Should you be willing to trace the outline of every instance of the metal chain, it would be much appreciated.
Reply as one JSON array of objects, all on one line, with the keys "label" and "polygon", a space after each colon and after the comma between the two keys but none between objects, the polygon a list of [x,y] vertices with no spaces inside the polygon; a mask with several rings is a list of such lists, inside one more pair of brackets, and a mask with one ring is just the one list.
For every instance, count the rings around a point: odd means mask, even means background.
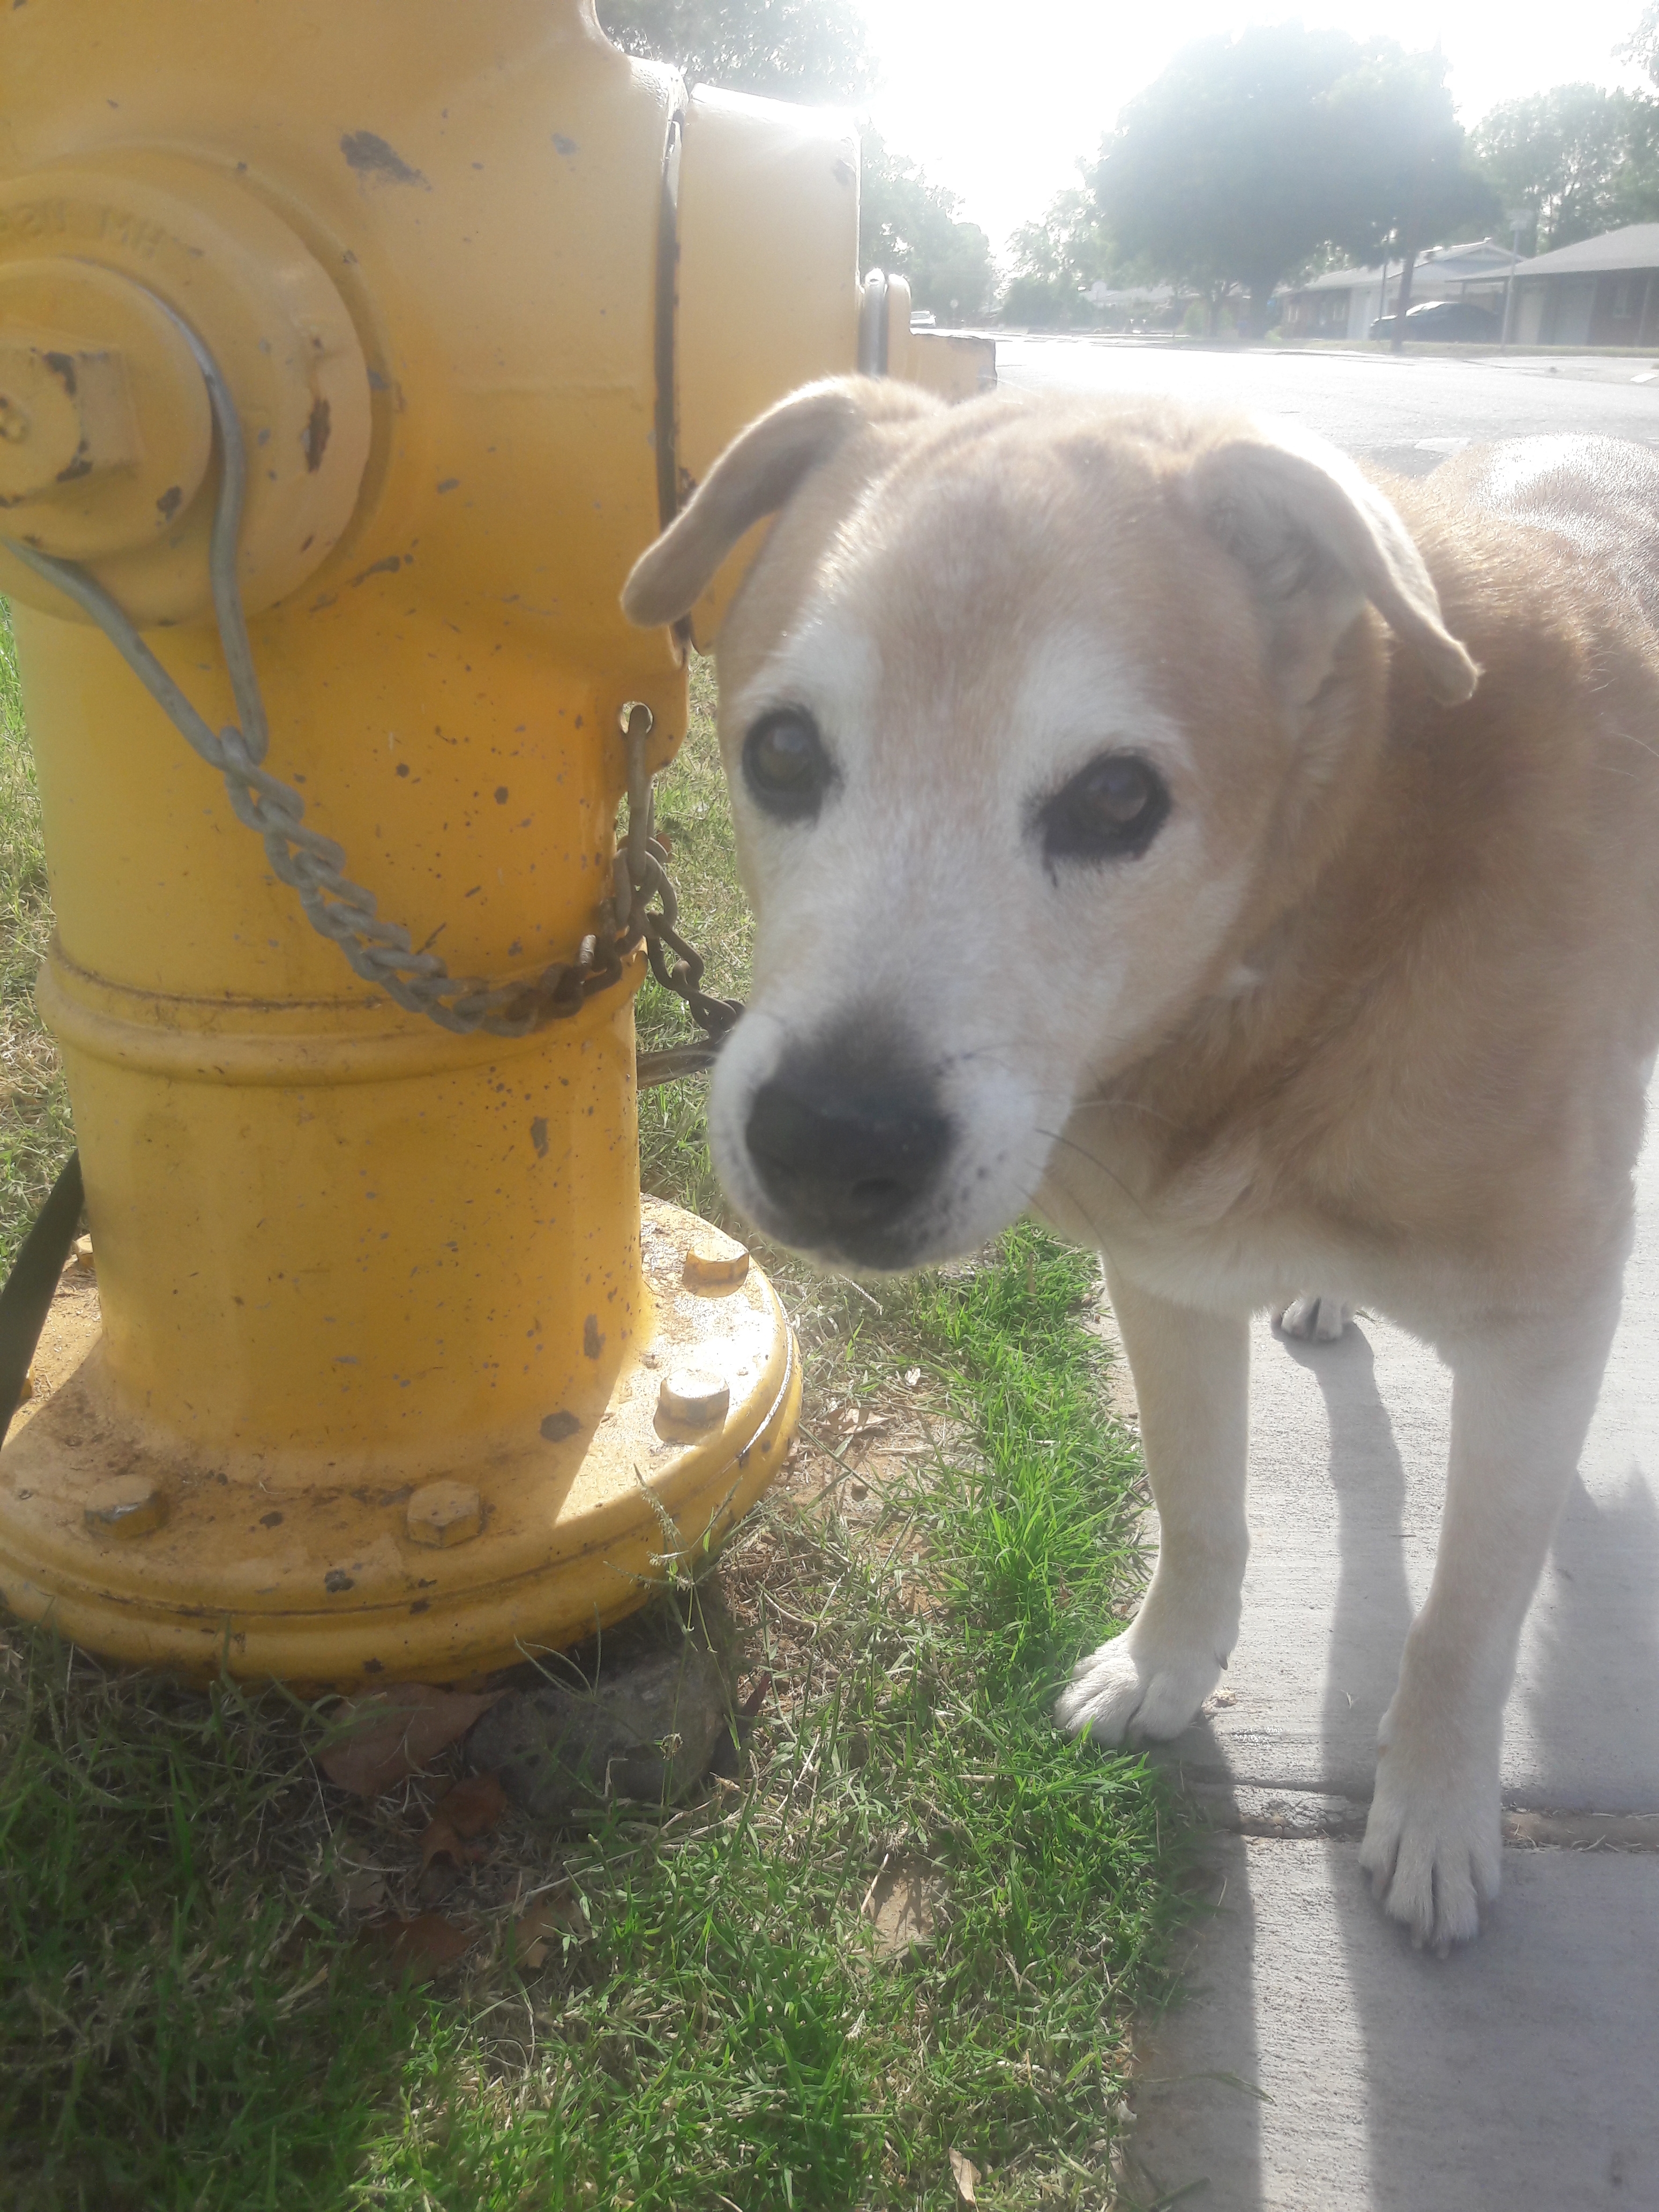
[{"label": "metal chain", "polygon": [[[260,837],[274,873],[296,890],[311,926],[337,944],[352,969],[404,1006],[455,1033],[520,1036],[577,1012],[588,998],[620,981],[623,956],[644,940],[658,981],[685,1000],[712,1037],[708,1044],[640,1055],[641,1082],[661,1082],[707,1066],[742,1008],[700,992],[703,962],[675,930],[678,906],[663,867],[667,854],[651,836],[653,800],[643,749],[652,725],[648,708],[635,707],[627,718],[630,819],[629,846],[615,856],[612,893],[599,907],[596,929],[581,939],[575,962],[555,963],[533,980],[493,986],[479,978],[453,978],[439,956],[415,949],[407,927],[380,918],[374,895],[347,877],[343,848],[304,823],[305,804],[298,791],[263,769],[270,737],[242,606],[236,559],[246,480],[246,448],[232,395],[214,357],[188,325],[157,300],[179,330],[205,380],[221,448],[222,476],[210,542],[210,578],[216,617],[240,720],[216,733],[161,665],[112,598],[80,566],[7,538],[5,549],[80,605],[109,638],[196,751],[222,775],[235,817]],[[661,950],[665,942],[679,956],[671,969]]]},{"label": "metal chain", "polygon": [[653,723],[649,708],[637,702],[624,711],[624,734],[628,759],[629,812],[628,836],[623,853],[631,890],[628,928],[643,936],[653,975],[663,988],[683,1000],[706,1033],[706,1041],[637,1055],[641,1087],[678,1079],[712,1066],[726,1037],[744,1011],[740,1002],[716,998],[701,989],[705,961],[678,930],[678,901],[666,872],[668,851],[654,833],[654,786],[646,763],[646,744]]}]

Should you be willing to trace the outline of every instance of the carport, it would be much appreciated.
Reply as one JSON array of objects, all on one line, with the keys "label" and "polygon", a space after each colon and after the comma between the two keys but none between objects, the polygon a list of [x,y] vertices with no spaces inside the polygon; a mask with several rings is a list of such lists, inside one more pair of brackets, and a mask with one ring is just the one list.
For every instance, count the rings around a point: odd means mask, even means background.
[{"label": "carport", "polygon": [[1516,271],[1505,339],[1523,345],[1646,347],[1659,340],[1659,222],[1628,226],[1534,258]]}]

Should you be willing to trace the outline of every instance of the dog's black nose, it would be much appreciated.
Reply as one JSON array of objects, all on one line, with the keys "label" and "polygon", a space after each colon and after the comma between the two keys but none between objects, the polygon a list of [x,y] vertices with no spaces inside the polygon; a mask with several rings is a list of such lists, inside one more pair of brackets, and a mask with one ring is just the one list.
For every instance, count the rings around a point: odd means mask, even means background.
[{"label": "dog's black nose", "polygon": [[951,1142],[953,1128],[925,1081],[893,1073],[884,1078],[866,1072],[856,1051],[842,1057],[820,1051],[809,1061],[783,1067],[755,1093],[746,1126],[747,1147],[762,1185],[787,1222],[786,1234],[805,1244],[831,1243],[852,1257],[877,1265],[902,1263],[890,1257],[902,1218],[935,1183]]}]

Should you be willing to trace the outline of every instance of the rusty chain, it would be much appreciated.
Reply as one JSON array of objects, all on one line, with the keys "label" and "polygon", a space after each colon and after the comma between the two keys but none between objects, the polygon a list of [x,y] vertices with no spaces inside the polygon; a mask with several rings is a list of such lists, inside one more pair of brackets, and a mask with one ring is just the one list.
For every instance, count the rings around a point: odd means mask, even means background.
[{"label": "rusty chain", "polygon": [[553,963],[537,978],[499,985],[452,975],[441,957],[414,946],[408,927],[380,917],[374,894],[346,876],[344,848],[304,823],[305,803],[298,791],[263,768],[270,738],[242,605],[236,560],[246,477],[246,447],[232,396],[215,359],[191,327],[158,300],[189,347],[206,384],[221,448],[222,477],[210,536],[210,576],[215,613],[240,720],[216,733],[160,662],[113,599],[79,565],[8,539],[6,549],[73,599],[104,631],[196,752],[222,775],[232,811],[259,836],[274,874],[296,891],[313,928],[337,945],[352,969],[403,1006],[454,1033],[520,1036],[578,1012],[589,998],[621,981],[623,956],[643,942],[656,980],[686,1002],[708,1034],[708,1042],[638,1056],[641,1083],[661,1083],[708,1066],[742,1008],[702,992],[702,960],[676,929],[679,908],[665,869],[666,850],[652,835],[653,797],[643,751],[652,725],[648,708],[635,705],[624,718],[630,805],[629,844],[615,855],[612,887],[572,962]]}]

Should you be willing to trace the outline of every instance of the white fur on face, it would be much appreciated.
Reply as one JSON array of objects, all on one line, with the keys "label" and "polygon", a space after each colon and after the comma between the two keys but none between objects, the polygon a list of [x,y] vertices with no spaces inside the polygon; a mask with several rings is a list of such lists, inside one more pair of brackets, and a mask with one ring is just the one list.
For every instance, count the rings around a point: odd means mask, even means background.
[{"label": "white fur on face", "polygon": [[[720,1057],[711,1096],[710,1141],[723,1184],[766,1233],[836,1264],[872,1264],[871,1253],[815,1247],[767,1195],[744,1134],[757,1091],[791,1059],[834,1039],[890,1056],[896,1080],[926,1086],[954,1131],[943,1174],[874,1264],[908,1267],[975,1249],[1029,1204],[1075,1106],[1148,1048],[1176,1006],[1188,1002],[1237,915],[1246,880],[1242,849],[1223,852],[1204,817],[1201,781],[1188,735],[1152,702],[1127,650],[1103,631],[1058,625],[1012,656],[1006,637],[981,656],[966,638],[946,679],[924,692],[913,678],[914,656],[878,647],[851,594],[836,593],[723,701],[721,719],[745,881],[758,919],[755,976],[747,1013]],[[1169,817],[1143,855],[1106,861],[1048,860],[1036,817],[1042,805],[1092,760],[1107,752],[1134,753],[1158,770],[1172,795]],[[762,812],[744,786],[742,741],[760,714],[787,704],[811,714],[838,778],[812,823],[780,823]]]}]

